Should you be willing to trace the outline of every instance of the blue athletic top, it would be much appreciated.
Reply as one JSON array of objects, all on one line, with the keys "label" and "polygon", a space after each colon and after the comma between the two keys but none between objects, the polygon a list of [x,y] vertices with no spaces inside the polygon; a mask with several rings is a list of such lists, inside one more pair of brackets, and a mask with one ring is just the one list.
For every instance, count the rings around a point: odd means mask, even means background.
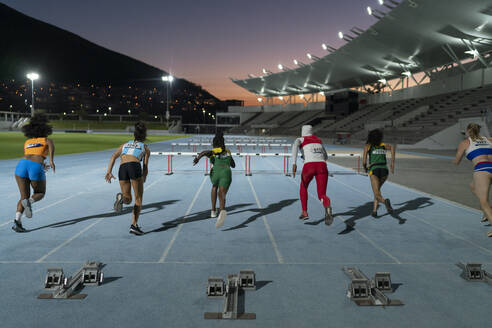
[{"label": "blue athletic top", "polygon": [[466,158],[471,161],[472,160],[477,157],[483,155],[492,155],[492,144],[488,139],[484,137],[479,137],[481,138],[474,141],[470,138],[469,139],[470,144],[466,150],[465,152],[466,154]]},{"label": "blue athletic top", "polygon": [[123,145],[122,154],[123,155],[132,155],[134,156],[141,161],[143,159],[145,152],[145,143],[131,140],[129,141]]}]

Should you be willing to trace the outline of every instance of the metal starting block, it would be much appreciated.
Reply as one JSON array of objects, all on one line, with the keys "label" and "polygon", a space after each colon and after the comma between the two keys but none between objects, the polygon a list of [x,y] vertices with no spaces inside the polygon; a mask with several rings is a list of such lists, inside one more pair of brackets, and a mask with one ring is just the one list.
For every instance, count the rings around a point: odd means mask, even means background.
[{"label": "metal starting block", "polygon": [[227,275],[227,279],[224,284],[224,279],[215,277],[209,277],[207,287],[207,296],[210,298],[224,297],[223,312],[208,312],[204,313],[204,319],[240,319],[249,320],[256,319],[256,313],[238,313],[238,303],[239,295],[242,290],[256,290],[256,285],[255,274],[253,270],[241,270],[239,275],[235,274]]},{"label": "metal starting block", "polygon": [[492,274],[482,269],[482,265],[479,263],[467,263],[465,264],[460,262],[456,265],[464,271],[460,275],[464,280],[475,282],[487,282],[492,284]]},{"label": "metal starting block", "polygon": [[241,270],[239,276],[239,280],[240,286],[242,289],[249,290],[256,290],[255,282],[256,284],[255,275],[255,274],[253,270]]},{"label": "metal starting block", "polygon": [[64,273],[62,268],[48,268],[47,273],[45,280],[45,288],[48,289],[54,288],[59,286],[63,284],[64,278]]},{"label": "metal starting block", "polygon": [[386,292],[393,292],[391,280],[390,275],[390,273],[386,272],[378,272],[377,274],[376,272],[374,279],[375,287],[380,290]]},{"label": "metal starting block", "polygon": [[88,262],[77,271],[72,277],[65,277],[61,268],[49,268],[45,282],[45,288],[53,290],[51,293],[41,294],[37,297],[40,299],[83,299],[88,295],[86,294],[75,293],[86,285],[98,285],[103,282],[104,276],[101,271],[102,267],[102,263],[98,262]]},{"label": "metal starting block", "polygon": [[213,298],[223,297],[225,293],[225,283],[223,278],[213,277],[209,277],[207,287],[207,296]]},{"label": "metal starting block", "polygon": [[393,292],[390,275],[388,272],[377,272],[373,280],[371,280],[358,269],[354,267],[344,267],[342,270],[352,279],[347,292],[347,296],[359,306],[395,306],[404,305],[402,301],[394,299],[389,299],[384,293]]},{"label": "metal starting block", "polygon": [[104,277],[104,275],[101,271],[101,269],[102,263],[98,262],[88,262],[84,265],[83,270],[83,284],[89,286],[96,286],[100,285],[103,281]]}]

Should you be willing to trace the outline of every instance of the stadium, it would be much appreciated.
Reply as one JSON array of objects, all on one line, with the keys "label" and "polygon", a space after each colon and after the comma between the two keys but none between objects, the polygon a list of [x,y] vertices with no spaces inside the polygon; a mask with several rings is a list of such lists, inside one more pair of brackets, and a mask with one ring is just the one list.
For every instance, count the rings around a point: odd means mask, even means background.
[{"label": "stadium", "polygon": [[[54,48],[39,35],[58,35],[67,53],[35,66],[33,58],[13,45],[0,52],[0,167],[2,204],[0,225],[1,327],[155,327],[213,327],[230,324],[239,327],[486,327],[492,302],[492,217],[488,217],[492,151],[492,2],[488,0],[380,0],[367,3],[366,13],[373,21],[369,27],[336,32],[341,46],[321,44],[322,56],[309,52],[305,58],[286,58],[274,68],[263,67],[260,74],[232,78],[227,82],[250,95],[256,101],[221,100],[196,83],[93,44],[0,4],[0,17],[9,26],[21,20],[28,31],[37,30],[42,50],[51,55]],[[49,80],[37,71],[53,67]],[[30,176],[36,164],[43,179]],[[85,59],[98,57],[100,66]],[[41,131],[48,123],[54,133]],[[66,79],[68,69],[77,79]],[[317,169],[308,179],[306,171]],[[22,70],[28,62],[33,70]]]}]

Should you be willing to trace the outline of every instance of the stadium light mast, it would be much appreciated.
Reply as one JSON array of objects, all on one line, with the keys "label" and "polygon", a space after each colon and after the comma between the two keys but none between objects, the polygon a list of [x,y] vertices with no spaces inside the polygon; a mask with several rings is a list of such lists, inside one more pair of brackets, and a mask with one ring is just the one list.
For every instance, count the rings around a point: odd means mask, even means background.
[{"label": "stadium light mast", "polygon": [[31,117],[34,116],[34,80],[40,79],[39,78],[39,74],[32,72],[27,74],[27,78],[31,80],[31,93],[32,97],[31,110]]},{"label": "stadium light mast", "polygon": [[166,115],[167,127],[169,131],[169,120],[170,116],[169,109],[169,87],[172,83],[174,79],[174,77],[170,74],[166,76],[162,76],[162,81],[167,82],[168,82],[166,85]]}]

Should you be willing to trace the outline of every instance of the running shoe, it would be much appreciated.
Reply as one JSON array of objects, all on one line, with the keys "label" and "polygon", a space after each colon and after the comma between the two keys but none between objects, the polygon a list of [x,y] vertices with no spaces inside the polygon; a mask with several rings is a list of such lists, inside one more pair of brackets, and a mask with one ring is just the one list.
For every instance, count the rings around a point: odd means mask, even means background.
[{"label": "running shoe", "polygon": [[488,220],[485,214],[484,214],[481,220],[482,223],[484,223],[488,221]]},{"label": "running shoe", "polygon": [[492,229],[487,233],[487,237],[492,237]]},{"label": "running shoe", "polygon": [[328,226],[332,224],[334,219],[332,214],[332,210],[331,206],[327,206],[326,208],[325,206],[325,225],[329,225]]},{"label": "running shoe", "polygon": [[307,215],[301,214],[299,217],[300,220],[308,220],[309,218],[310,217],[306,214]]},{"label": "running shoe", "polygon": [[14,230],[16,232],[20,233],[28,231],[22,226],[22,223],[16,220],[14,220],[14,226],[12,226],[12,230]]},{"label": "running shoe", "polygon": [[392,207],[389,199],[386,199],[384,203],[386,207],[388,213],[392,213],[393,209]]},{"label": "running shoe", "polygon": [[226,210],[221,210],[218,217],[216,224],[216,228],[220,228],[223,225],[226,218],[227,214]]},{"label": "running shoe", "polygon": [[32,210],[31,203],[29,199],[23,199],[21,202],[22,205],[24,209],[24,213],[27,218],[32,218]]},{"label": "running shoe", "polygon": [[373,211],[371,214],[372,217],[377,218],[378,218],[377,213],[377,211]]},{"label": "running shoe", "polygon": [[212,210],[211,211],[210,217],[212,218],[216,218],[217,216],[217,215],[216,211]]},{"label": "running shoe", "polygon": [[117,193],[116,195],[116,199],[114,205],[114,210],[117,212],[121,212],[123,208],[123,194],[121,193]]},{"label": "running shoe", "polygon": [[132,225],[130,226],[130,230],[129,232],[136,235],[143,235],[144,233],[140,228],[138,225]]}]

